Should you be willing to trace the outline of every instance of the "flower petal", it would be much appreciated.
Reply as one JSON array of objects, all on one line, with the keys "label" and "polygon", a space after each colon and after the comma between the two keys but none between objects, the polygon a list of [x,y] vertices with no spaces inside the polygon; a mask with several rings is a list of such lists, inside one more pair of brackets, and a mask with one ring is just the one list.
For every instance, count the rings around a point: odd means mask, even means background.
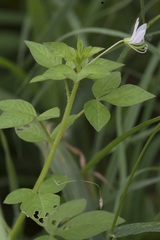
[{"label": "flower petal", "polygon": [[135,23],[133,32],[131,38],[132,39],[135,37],[139,23],[139,18],[137,18],[136,23]]},{"label": "flower petal", "polygon": [[134,39],[131,39],[131,43],[134,44],[142,44],[144,41],[144,37],[146,32],[147,26],[147,24],[144,24],[138,28],[135,36]]}]

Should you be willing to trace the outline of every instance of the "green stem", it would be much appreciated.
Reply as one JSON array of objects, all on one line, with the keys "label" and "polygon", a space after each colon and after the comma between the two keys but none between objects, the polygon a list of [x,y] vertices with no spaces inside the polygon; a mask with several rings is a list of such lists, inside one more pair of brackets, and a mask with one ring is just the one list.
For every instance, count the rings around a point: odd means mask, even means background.
[{"label": "green stem", "polygon": [[49,153],[43,168],[38,179],[37,180],[33,189],[36,193],[37,192],[41,183],[42,183],[46,176],[50,167],[52,161],[55,153],[60,141],[63,134],[65,130],[68,117],[69,117],[70,113],[75,97],[78,87],[79,83],[75,83],[75,85],[74,86],[68,102],[66,107],[62,121],[60,125],[60,127],[56,137],[55,140],[52,145],[51,150]]},{"label": "green stem", "polygon": [[52,144],[52,140],[43,122],[40,121],[39,123],[43,131],[46,136],[49,143]]},{"label": "green stem", "polygon": [[110,47],[100,54],[87,64],[88,65],[92,63],[103,55],[110,51],[110,50],[118,45],[123,42],[125,41],[123,40],[121,40],[117,42]]},{"label": "green stem", "polygon": [[158,15],[149,21],[147,25],[147,28],[151,27],[151,25],[152,25],[157,21],[160,19],[160,14]]},{"label": "green stem", "polygon": [[[75,97],[78,89],[79,84],[78,82],[74,84],[70,97],[67,103],[65,111],[61,122],[59,130],[56,136],[55,140],[52,145],[51,149],[47,157],[42,170],[33,188],[34,191],[37,192],[41,184],[45,178],[47,174],[54,156],[60,141],[65,130],[67,121],[70,114]],[[13,240],[17,239],[17,236],[20,229],[22,225],[25,218],[25,214],[21,213],[18,218],[9,236],[9,240]]]},{"label": "green stem", "polygon": [[116,211],[114,219],[112,225],[110,233],[111,231],[111,233],[109,237],[109,239],[112,239],[113,234],[116,224],[118,217],[120,214],[125,198],[129,188],[132,182],[133,178],[138,166],[144,155],[144,154],[146,151],[149,145],[156,134],[160,129],[160,122],[154,129],[152,133],[148,139],[141,152],[134,165],[131,173],[129,177],[123,192],[122,193],[118,207]]},{"label": "green stem", "polygon": [[145,23],[145,9],[144,0],[140,0],[140,3],[141,15],[143,23]]}]

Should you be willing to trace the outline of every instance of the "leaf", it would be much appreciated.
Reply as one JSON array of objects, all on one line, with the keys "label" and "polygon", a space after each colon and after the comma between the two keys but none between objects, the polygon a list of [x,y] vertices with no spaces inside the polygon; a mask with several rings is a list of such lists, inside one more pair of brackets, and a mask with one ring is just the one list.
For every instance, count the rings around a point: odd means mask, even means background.
[{"label": "leaf", "polygon": [[90,64],[88,65],[87,65],[81,69],[82,70],[78,73],[77,80],[78,81],[79,81],[85,78],[94,79],[104,78],[105,77],[110,75],[110,74],[107,69],[103,66],[96,64]]},{"label": "leaf", "polygon": [[33,106],[28,102],[23,100],[16,99],[13,99],[9,100],[4,100],[0,101],[0,109],[3,111],[12,111],[16,112],[17,111],[29,114],[35,116],[36,116],[36,112]]},{"label": "leaf", "polygon": [[18,136],[23,140],[27,142],[37,142],[46,141],[47,139],[44,133],[40,127],[35,123],[31,123],[29,124],[15,128],[15,131]]},{"label": "leaf", "polygon": [[56,193],[62,190],[67,184],[70,179],[69,177],[61,174],[54,174],[52,175],[51,175],[43,181],[44,182],[40,185],[39,192],[42,193]]},{"label": "leaf", "polygon": [[116,62],[102,58],[99,58],[97,59],[92,63],[100,65],[106,68],[107,71],[112,71],[122,67],[123,65],[124,67],[124,64]]},{"label": "leaf", "polygon": [[36,240],[55,240],[57,239],[53,237],[48,235],[44,235],[36,238],[33,239]]},{"label": "leaf", "polygon": [[129,84],[127,84],[122,86],[117,89],[114,90],[107,95],[105,96],[103,96],[102,100],[104,100],[114,105],[122,107],[131,106],[150,99],[156,96],[148,92],[137,86]]},{"label": "leaf", "polygon": [[83,42],[81,38],[79,37],[81,36],[78,36],[77,45],[77,52],[78,56],[82,57],[81,56],[83,51]]},{"label": "leaf", "polygon": [[63,220],[68,221],[68,219],[70,219],[84,211],[86,207],[87,203],[88,202],[84,199],[75,199],[77,200],[72,200],[65,203],[61,205],[60,206],[57,212],[57,221],[59,222]]},{"label": "leaf", "polygon": [[82,57],[84,59],[92,56],[98,53],[103,50],[104,50],[104,48],[98,47],[92,47],[90,46],[88,47],[83,50]]},{"label": "leaf", "polygon": [[49,51],[46,46],[45,46],[42,44],[37,43],[29,41],[25,41],[26,44],[30,50],[31,53],[35,60],[38,64],[47,68],[50,68],[54,66],[58,65],[62,63],[62,61],[61,57],[53,56]]},{"label": "leaf", "polygon": [[79,200],[75,200],[69,201],[61,205],[60,206],[58,210],[55,214],[49,216],[49,217],[47,220],[45,228],[47,232],[51,235],[56,235],[56,233],[59,227],[70,219],[81,213],[85,208],[87,203],[85,199],[77,199]]},{"label": "leaf", "polygon": [[142,233],[156,232],[160,232],[160,222],[144,222],[142,223],[136,223],[124,225],[117,227],[116,228],[114,234],[114,235],[116,238],[121,237],[132,235],[134,235]]},{"label": "leaf", "polygon": [[13,100],[6,100],[0,101],[0,110],[2,110],[3,111],[1,115],[0,116],[0,127],[1,129],[6,128],[16,127],[31,123],[34,119],[36,116],[36,112],[32,105],[29,103],[23,100],[15,99],[11,99]]},{"label": "leaf", "polygon": [[7,204],[14,204],[19,203],[31,197],[33,193],[33,190],[26,188],[23,188],[15,190],[8,194],[9,195],[5,198],[4,203]]},{"label": "leaf", "polygon": [[4,112],[0,117],[0,129],[3,129],[15,127],[22,126],[23,124],[27,124],[33,121],[34,118],[30,115],[26,114],[21,115],[23,114],[18,112],[17,113],[15,112]]},{"label": "leaf", "polygon": [[62,64],[63,65],[58,65],[51,68],[44,72],[43,75],[41,75],[32,79],[30,82],[31,82],[34,83],[32,82],[44,81],[49,79],[54,80],[62,80],[68,78],[74,81],[76,80],[77,76],[77,74],[75,72],[70,66]]},{"label": "leaf", "polygon": [[41,75],[37,75],[39,76],[36,76],[30,80],[30,83],[39,82],[48,80],[48,77]]},{"label": "leaf", "polygon": [[0,236],[2,240],[8,240],[8,236],[6,222],[5,224],[3,213],[2,215],[1,207],[0,209]]},{"label": "leaf", "polygon": [[75,54],[75,50],[64,43],[60,42],[46,42],[48,43],[44,43],[44,44],[49,51],[53,56],[57,56],[65,59],[66,60],[72,60],[72,58],[73,58]]},{"label": "leaf", "polygon": [[93,93],[96,98],[98,98],[102,97],[115,89],[120,85],[121,80],[121,76],[119,72],[114,72],[109,76],[108,76],[105,78],[100,79],[96,81],[95,82],[92,88]]},{"label": "leaf", "polygon": [[96,131],[100,131],[106,124],[109,121],[110,117],[110,113],[108,109],[103,104],[96,100],[91,100],[87,102],[84,107],[84,112],[86,117],[90,123],[96,130]]},{"label": "leaf", "polygon": [[45,224],[45,221],[47,217],[57,211],[58,206],[59,208],[60,201],[60,197],[57,195],[50,193],[40,194],[42,193],[33,193],[31,197],[24,200],[21,205],[20,207],[22,211],[23,212],[28,216],[33,219],[36,223],[42,226]]},{"label": "leaf", "polygon": [[[106,231],[110,229],[114,218],[114,214],[105,211],[100,210],[102,211],[95,210],[97,211],[93,211],[85,213],[84,213],[73,218],[60,226],[55,234],[66,239],[73,240],[78,240],[87,239],[96,235],[97,235],[102,232]],[[117,224],[123,223],[125,221],[121,218],[118,218]]]},{"label": "leaf", "polygon": [[44,112],[37,117],[37,121],[41,121],[48,120],[52,118],[56,118],[60,116],[60,109],[57,107],[53,107],[55,108],[52,108]]}]

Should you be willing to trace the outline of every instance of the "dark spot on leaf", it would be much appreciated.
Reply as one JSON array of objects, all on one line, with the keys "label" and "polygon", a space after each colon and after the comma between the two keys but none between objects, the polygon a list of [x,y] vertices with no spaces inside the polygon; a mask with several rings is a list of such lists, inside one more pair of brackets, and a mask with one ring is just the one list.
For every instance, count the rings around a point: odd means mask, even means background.
[{"label": "dark spot on leaf", "polygon": [[68,220],[69,220],[68,216],[67,218],[65,218],[59,222],[57,226],[58,228],[62,227],[63,224]]},{"label": "dark spot on leaf", "polygon": [[34,216],[37,220],[39,218],[38,213],[39,215],[39,211],[35,211]]},{"label": "dark spot on leaf", "polygon": [[52,225],[56,225],[56,220],[53,220],[52,223]]},{"label": "dark spot on leaf", "polygon": [[39,218],[39,222],[42,223],[44,222],[43,218]]},{"label": "dark spot on leaf", "polygon": [[23,131],[23,128],[17,128],[17,131]]},{"label": "dark spot on leaf", "polygon": [[46,217],[50,214],[48,213],[46,213],[45,216]]},{"label": "dark spot on leaf", "polygon": [[56,208],[57,206],[57,204],[55,204],[54,203],[53,208]]},{"label": "dark spot on leaf", "polygon": [[24,127],[29,128],[30,126],[30,124],[26,124],[25,126],[24,124]]},{"label": "dark spot on leaf", "polygon": [[63,229],[64,231],[68,231],[71,227],[72,226],[64,226]]}]

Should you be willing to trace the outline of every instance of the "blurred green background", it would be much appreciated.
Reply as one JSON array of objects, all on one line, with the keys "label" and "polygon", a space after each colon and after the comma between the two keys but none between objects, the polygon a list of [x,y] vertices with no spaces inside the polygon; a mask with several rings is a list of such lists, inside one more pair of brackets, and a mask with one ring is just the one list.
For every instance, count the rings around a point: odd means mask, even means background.
[{"label": "blurred green background", "polygon": [[[15,98],[21,98],[32,103],[40,113],[52,107],[58,106],[63,113],[66,101],[66,97],[62,82],[48,81],[44,83],[29,84],[30,79],[45,70],[36,64],[25,44],[24,40],[40,42],[62,41],[75,48],[78,35],[82,37],[85,46],[109,47],[117,41],[131,34],[137,17],[140,17],[141,23],[148,22],[159,14],[160,6],[160,0],[145,1],[133,0],[43,0],[10,0],[0,1],[0,100]],[[64,141],[77,148],[79,152],[78,156],[62,142],[50,171],[63,171],[75,179],[82,179],[80,171],[80,157],[83,153],[87,162],[98,151],[117,136],[123,133],[132,127],[144,121],[159,115],[160,103],[160,69],[159,65],[160,55],[160,19],[147,30],[146,40],[149,46],[147,54],[139,54],[131,49],[124,60],[125,65],[122,69],[122,83],[129,83],[136,84],[156,95],[156,99],[128,108],[121,109],[109,106],[113,117],[108,124],[100,133],[96,133],[83,116],[69,129],[64,137]],[[45,145],[26,143],[18,139],[13,129],[7,129],[1,133],[0,156],[0,192],[1,204],[8,193],[18,187],[32,187],[42,167]],[[138,174],[126,200],[122,215],[128,223],[133,222],[160,220],[160,176],[159,172],[160,158],[160,140],[158,134],[151,144],[138,169],[146,169]],[[149,127],[129,138],[103,159],[84,177],[97,183],[102,187],[104,202],[104,209],[113,212],[117,205],[119,191],[124,185],[126,179],[146,140],[153,128]],[[64,191],[63,197],[67,200],[82,197],[88,198],[90,209],[98,208],[98,192],[95,187],[80,183],[75,183]],[[91,86],[92,82],[86,79],[81,84],[77,98],[73,108],[73,113],[80,112],[86,100],[92,98]],[[2,205],[3,214],[10,226],[18,215],[19,208]],[[32,227],[26,227],[24,239],[32,239],[33,235],[41,230],[34,224],[28,220],[27,221]],[[104,56],[111,60],[117,60],[125,48],[124,46]],[[146,235],[142,234],[132,239],[160,239],[158,234]],[[49,123],[55,126],[59,120]]]}]

